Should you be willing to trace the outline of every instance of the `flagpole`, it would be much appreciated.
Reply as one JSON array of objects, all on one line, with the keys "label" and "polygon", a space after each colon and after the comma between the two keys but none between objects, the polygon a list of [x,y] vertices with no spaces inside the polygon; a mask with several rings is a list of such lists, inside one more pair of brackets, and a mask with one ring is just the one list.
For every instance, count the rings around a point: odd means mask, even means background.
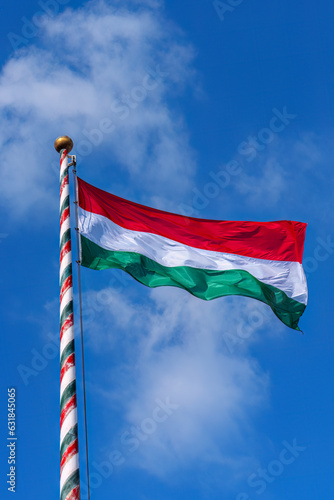
[{"label": "flagpole", "polygon": [[75,231],[76,229],[77,252],[78,276],[79,300],[80,324],[81,344],[82,366],[83,392],[84,414],[85,434],[86,456],[87,487],[88,493],[88,500],[90,500],[90,481],[88,453],[88,433],[86,403],[85,373],[84,349],[83,332],[82,303],[81,278],[81,243],[79,229],[79,206],[78,185],[76,169],[76,158],[74,155],[72,158],[75,193],[75,212],[76,224]]},{"label": "flagpole", "polygon": [[60,156],[60,269],[59,273],[60,283],[60,367],[61,371],[60,382],[60,500],[80,500],[80,487],[78,441],[77,414],[76,381],[74,338],[73,299],[72,262],[70,216],[70,205],[68,153],[72,150],[73,142],[68,136],[62,136],[56,139],[54,146]]}]

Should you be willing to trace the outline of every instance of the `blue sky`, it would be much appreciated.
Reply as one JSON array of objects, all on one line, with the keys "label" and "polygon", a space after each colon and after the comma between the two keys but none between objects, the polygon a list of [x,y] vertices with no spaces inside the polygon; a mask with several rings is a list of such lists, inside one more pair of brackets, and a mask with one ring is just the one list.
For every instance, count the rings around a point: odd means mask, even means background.
[{"label": "blue sky", "polygon": [[[0,249],[2,257],[1,412],[2,441],[0,446],[1,498],[12,498],[5,480],[9,471],[7,440],[7,389],[15,386],[17,403],[17,499],[59,498],[58,229],[58,156],[52,145],[56,137],[66,133],[73,138],[79,175],[92,184],[123,197],[161,209],[206,218],[261,221],[287,219],[308,222],[303,260],[309,287],[309,304],[300,322],[304,335],[284,327],[265,305],[242,297],[224,298],[206,303],[174,288],[148,289],[117,271],[98,272],[82,269],[91,499],[152,500],[253,500],[332,499],[333,402],[332,275],[334,244],[332,200],[333,186],[333,47],[333,2],[304,2],[302,6],[283,0],[249,2],[244,0],[182,2],[153,0],[82,2],[67,0],[34,1],[7,3],[1,18],[0,122],[1,160],[0,207],[1,214]],[[80,347],[78,336],[77,347],[82,498],[86,500]],[[166,417],[157,422],[156,414]]]}]

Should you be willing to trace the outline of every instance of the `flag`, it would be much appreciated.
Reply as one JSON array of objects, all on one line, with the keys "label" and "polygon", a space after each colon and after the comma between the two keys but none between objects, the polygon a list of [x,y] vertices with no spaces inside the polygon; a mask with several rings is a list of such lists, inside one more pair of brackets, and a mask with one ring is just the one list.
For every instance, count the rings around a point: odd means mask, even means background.
[{"label": "flag", "polygon": [[279,319],[288,326],[299,331],[298,322],[305,309],[307,301],[307,285],[302,263],[306,224],[301,222],[285,221],[262,222],[210,220],[187,217],[150,208],[118,197],[95,187],[78,178],[79,227],[81,246],[81,265],[96,270],[115,268],[124,270],[140,282],[150,287],[168,285],[182,288],[199,298],[207,300],[229,295],[238,295],[250,297],[268,304]]}]

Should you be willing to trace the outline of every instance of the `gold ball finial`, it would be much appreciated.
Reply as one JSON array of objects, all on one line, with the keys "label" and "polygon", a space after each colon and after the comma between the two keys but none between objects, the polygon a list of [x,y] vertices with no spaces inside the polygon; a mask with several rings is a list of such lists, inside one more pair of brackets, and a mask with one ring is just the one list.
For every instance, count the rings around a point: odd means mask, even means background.
[{"label": "gold ball finial", "polygon": [[57,152],[59,153],[62,151],[60,150],[66,149],[67,153],[68,153],[72,150],[73,146],[73,142],[71,138],[66,135],[58,137],[55,141],[54,146]]}]

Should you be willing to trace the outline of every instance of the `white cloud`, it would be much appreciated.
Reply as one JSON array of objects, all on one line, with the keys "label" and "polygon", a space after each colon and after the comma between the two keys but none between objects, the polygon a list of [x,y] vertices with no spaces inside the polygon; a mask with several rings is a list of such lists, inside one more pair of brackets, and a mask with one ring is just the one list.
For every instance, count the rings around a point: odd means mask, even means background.
[{"label": "white cloud", "polygon": [[[294,133],[288,138],[278,137],[250,163],[244,162],[242,173],[235,177],[233,184],[237,193],[242,195],[243,203],[253,210],[257,209],[263,213],[263,209],[276,211],[278,218],[302,219],[306,221],[317,217],[319,225],[323,225],[324,219],[323,215],[328,212],[333,185],[332,176],[332,163],[333,151],[331,134],[318,135],[314,133],[305,132],[298,135]],[[230,206],[233,206],[235,193],[229,197]]]},{"label": "white cloud", "polygon": [[2,155],[0,195],[4,205],[18,216],[32,209],[45,213],[52,200],[56,203],[57,191],[53,164],[58,161],[53,145],[54,138],[64,132],[73,138],[80,162],[94,166],[95,170],[100,171],[104,168],[94,164],[94,154],[106,152],[114,168],[125,169],[149,197],[158,188],[165,197],[172,189],[180,193],[187,189],[195,168],[193,154],[189,146],[186,127],[168,104],[168,96],[181,92],[183,87],[194,80],[191,64],[195,53],[175,27],[162,18],[157,2],[124,3],[117,9],[107,3],[91,2],[76,10],[67,11],[49,20],[36,43],[18,52],[3,66],[0,78],[1,137]]},{"label": "white cloud", "polygon": [[[140,426],[146,419],[151,417],[157,400],[168,400],[178,408],[137,448],[136,452],[127,456],[127,464],[144,469],[155,475],[166,477],[170,473],[207,463],[215,463],[227,468],[235,475],[240,474],[240,467],[254,466],[245,435],[253,431],[252,418],[268,404],[269,377],[247,353],[249,345],[259,340],[259,334],[262,329],[267,335],[271,322],[275,320],[261,304],[245,298],[225,298],[210,302],[201,301],[177,289],[162,288],[149,292],[141,300],[122,291],[114,292],[106,289],[85,294],[85,302],[91,305],[91,311],[87,315],[86,328],[87,347],[100,354],[109,350],[110,355],[122,361],[113,365],[112,374],[103,376],[103,385],[92,388],[107,399],[105,404],[122,408],[124,426],[107,448],[121,448],[120,437],[123,431]],[[105,382],[112,379],[111,389],[106,389]],[[258,310],[257,319],[254,323],[254,310]],[[226,332],[230,332],[228,342],[224,339]],[[244,307],[241,314],[240,301]]]},{"label": "white cloud", "polygon": [[256,169],[250,168],[251,173],[245,172],[239,177],[236,185],[239,192],[248,203],[252,205],[258,205],[261,201],[261,206],[271,206],[276,205],[281,200],[282,194],[285,188],[284,171],[276,159],[271,157],[272,158],[265,158],[260,164],[260,168]]}]

